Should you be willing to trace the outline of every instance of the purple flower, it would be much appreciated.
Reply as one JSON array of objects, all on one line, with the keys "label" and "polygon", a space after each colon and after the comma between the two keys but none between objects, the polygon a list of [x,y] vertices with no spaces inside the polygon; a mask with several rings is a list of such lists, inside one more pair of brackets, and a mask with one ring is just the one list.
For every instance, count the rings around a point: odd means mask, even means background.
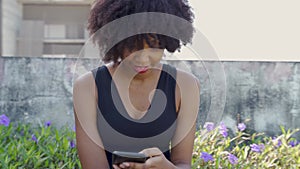
[{"label": "purple flower", "polygon": [[222,133],[223,137],[227,137],[228,135],[227,130],[228,132],[228,130],[224,123],[222,122],[221,122],[219,127],[219,131],[221,135]]},{"label": "purple flower", "polygon": [[214,128],[214,123],[210,122],[206,122],[204,125],[204,128],[208,129],[206,130],[208,131],[212,131]]},{"label": "purple flower", "polygon": [[300,143],[296,140],[292,140],[294,141],[290,141],[289,144],[291,147],[294,147],[298,145]]},{"label": "purple flower", "polygon": [[200,157],[205,161],[203,162],[213,161],[214,160],[213,156],[208,153],[204,152],[201,152],[201,156]]},{"label": "purple flower", "polygon": [[70,147],[73,148],[75,147],[75,144],[73,140],[72,139],[69,143]]},{"label": "purple flower", "polygon": [[228,157],[229,162],[234,165],[238,163],[238,159],[235,155],[231,154],[229,154]]},{"label": "purple flower", "polygon": [[265,148],[263,144],[258,144],[260,145],[255,144],[251,144],[250,146],[252,151],[257,152],[262,152],[264,149]]},{"label": "purple flower", "polygon": [[49,127],[51,125],[51,121],[47,121],[46,123],[45,121],[45,127]]},{"label": "purple flower", "polygon": [[244,123],[240,123],[238,124],[238,128],[240,131],[244,131],[246,129],[246,125]]},{"label": "purple flower", "polygon": [[220,130],[220,134],[224,135],[223,136],[223,137],[227,137],[228,135],[227,131],[225,130]]},{"label": "purple flower", "polygon": [[73,129],[73,131],[76,131],[76,126],[74,126]]},{"label": "purple flower", "polygon": [[3,125],[7,127],[7,125],[8,127],[10,123],[10,119],[4,114],[3,113],[0,117],[0,125]]},{"label": "purple flower", "polygon": [[278,140],[277,145],[279,148],[282,144],[282,141],[280,140]]},{"label": "purple flower", "polygon": [[225,122],[220,122],[220,124],[219,129],[222,130],[227,130],[227,128],[225,124],[223,123]]},{"label": "purple flower", "polygon": [[282,141],[278,138],[274,137],[273,138],[272,140],[274,144],[277,144],[274,146],[279,147],[282,145]]},{"label": "purple flower", "polygon": [[37,144],[38,142],[38,141],[35,135],[33,133],[31,137],[32,139],[32,140],[36,142]]}]

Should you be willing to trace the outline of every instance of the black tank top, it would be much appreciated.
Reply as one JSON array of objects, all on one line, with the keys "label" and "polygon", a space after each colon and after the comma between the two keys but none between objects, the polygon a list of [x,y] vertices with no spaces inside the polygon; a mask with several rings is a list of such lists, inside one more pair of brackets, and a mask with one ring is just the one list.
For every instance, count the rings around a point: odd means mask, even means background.
[{"label": "black tank top", "polygon": [[105,149],[107,159],[110,166],[112,169],[112,156],[111,152],[116,151],[125,151],[138,152],[146,148],[157,147],[163,152],[166,158],[170,160],[170,141],[176,130],[176,119],[177,117],[175,95],[176,81],[176,69],[168,65],[164,64],[163,65],[154,95],[148,110],[142,118],[137,120],[130,117],[123,104],[116,88],[115,84],[109,71],[106,66],[102,66],[96,69],[92,70],[95,80],[98,92],[97,128]]}]

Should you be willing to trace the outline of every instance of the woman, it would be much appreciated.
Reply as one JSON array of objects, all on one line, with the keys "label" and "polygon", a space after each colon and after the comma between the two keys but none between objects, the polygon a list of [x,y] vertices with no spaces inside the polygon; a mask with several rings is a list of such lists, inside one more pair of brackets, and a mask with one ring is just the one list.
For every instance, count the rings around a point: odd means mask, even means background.
[{"label": "woman", "polygon": [[[180,48],[180,42],[185,44],[191,41],[193,32],[180,26],[173,27],[171,22],[165,29],[177,31],[185,30],[178,39],[161,34],[145,33],[127,37],[116,44],[111,42],[115,34],[106,33],[98,36],[93,36],[94,41],[98,44],[100,49],[111,45],[102,59],[107,64],[93,70],[75,80],[73,92],[77,147],[80,160],[83,168],[89,168],[93,169],[100,168],[137,168],[165,169],[182,168],[191,168],[191,162],[195,129],[195,123],[199,105],[199,85],[197,79],[192,75],[161,62],[165,50],[173,52]],[[98,30],[111,22],[126,16],[147,12],[166,13],[186,20],[191,23],[193,19],[191,9],[185,0],[97,0],[92,6],[88,26],[91,35],[96,34]],[[126,162],[117,165],[112,163],[112,151],[121,151],[140,152],[149,157],[144,163]],[[148,27],[147,22],[143,23],[128,29],[142,29]],[[120,29],[116,27],[112,29]],[[108,30],[114,32],[118,31]]]}]

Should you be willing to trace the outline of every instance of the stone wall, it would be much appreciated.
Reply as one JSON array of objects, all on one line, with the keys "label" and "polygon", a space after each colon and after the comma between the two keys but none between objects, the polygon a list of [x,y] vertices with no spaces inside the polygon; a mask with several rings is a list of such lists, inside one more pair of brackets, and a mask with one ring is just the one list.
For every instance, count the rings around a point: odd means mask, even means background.
[{"label": "stone wall", "polygon": [[[287,128],[293,128],[300,127],[300,63],[294,62],[221,62],[208,61],[204,62],[196,61],[170,61],[168,63],[191,72],[199,79],[201,86],[201,102],[198,122],[198,126],[202,125],[206,121],[218,122],[221,120],[234,131],[236,123],[251,119],[246,123],[249,128],[261,132],[265,132],[272,135],[280,133],[279,125],[283,125]],[[42,123],[50,119],[57,126],[66,125],[74,126],[72,102],[72,84],[73,78],[101,64],[98,60],[93,59],[59,58],[42,58],[0,57],[0,114],[4,113],[14,121],[37,123]]]},{"label": "stone wall", "polygon": [[[0,114],[5,113],[13,121],[36,123],[42,123],[49,120],[55,124],[53,125],[61,126],[66,124],[72,126],[74,125],[72,101],[72,84],[75,67],[78,59],[69,59],[57,58],[53,59],[49,58],[9,57],[0,57]],[[87,63],[82,63],[85,61],[80,62],[86,66],[89,65],[90,60],[87,60]]]}]

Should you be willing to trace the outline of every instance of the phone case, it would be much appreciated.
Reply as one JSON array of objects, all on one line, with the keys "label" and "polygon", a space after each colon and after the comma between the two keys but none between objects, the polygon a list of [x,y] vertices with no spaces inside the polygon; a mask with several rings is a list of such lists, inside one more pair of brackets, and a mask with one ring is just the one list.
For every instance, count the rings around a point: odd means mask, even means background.
[{"label": "phone case", "polygon": [[119,164],[123,162],[132,162],[143,163],[150,157],[148,157],[144,154],[143,153],[129,152],[118,151],[114,151],[112,154],[112,163],[115,164]]}]

